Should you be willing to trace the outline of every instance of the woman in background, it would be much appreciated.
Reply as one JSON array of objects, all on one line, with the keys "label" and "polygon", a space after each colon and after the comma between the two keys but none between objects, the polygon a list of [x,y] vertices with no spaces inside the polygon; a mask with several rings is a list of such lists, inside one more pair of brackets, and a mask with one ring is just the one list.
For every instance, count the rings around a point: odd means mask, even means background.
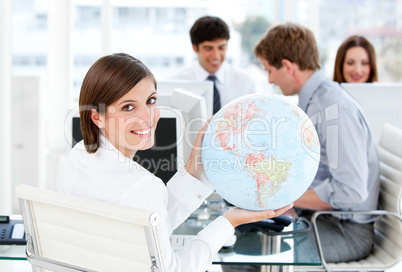
[{"label": "woman in background", "polygon": [[200,161],[202,141],[206,126],[199,132],[185,169],[178,171],[167,184],[132,160],[137,150],[150,149],[154,143],[154,134],[160,115],[157,103],[157,91],[156,81],[152,73],[141,61],[127,54],[114,54],[101,58],[93,64],[84,78],[79,98],[81,128],[84,140],[78,143],[70,152],[59,183],[59,191],[66,194],[125,205],[157,212],[160,216],[161,234],[161,250],[166,271],[206,271],[212,262],[213,257],[228,239],[232,236],[237,225],[258,221],[279,215],[291,207],[291,205],[275,211],[252,212],[237,208],[230,209],[206,227],[181,250],[174,252],[170,244],[169,238],[173,230],[187,219],[214,190],[208,182],[201,179],[204,169]]},{"label": "woman in background", "polygon": [[375,52],[374,48],[368,40],[362,36],[354,35],[346,39],[338,49],[335,61],[334,74],[333,80],[341,83],[345,82],[350,83],[369,83],[377,81],[377,73]]}]

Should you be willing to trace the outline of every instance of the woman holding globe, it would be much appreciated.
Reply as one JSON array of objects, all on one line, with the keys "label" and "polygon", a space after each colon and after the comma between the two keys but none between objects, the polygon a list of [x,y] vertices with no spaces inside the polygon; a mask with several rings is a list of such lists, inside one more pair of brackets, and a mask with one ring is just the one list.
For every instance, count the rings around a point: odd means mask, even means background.
[{"label": "woman holding globe", "polygon": [[292,205],[277,210],[255,212],[236,208],[230,209],[205,228],[180,251],[174,252],[170,245],[169,237],[174,229],[182,223],[213,191],[212,186],[205,180],[200,180],[204,170],[202,164],[199,160],[202,140],[206,126],[201,130],[196,140],[185,170],[179,172],[165,185],[161,180],[132,160],[137,150],[150,149],[154,143],[154,134],[159,118],[157,102],[156,80],[148,68],[140,61],[126,54],[113,54],[101,58],[92,65],[84,79],[79,99],[81,127],[84,140],[77,144],[69,155],[59,185],[59,191],[66,194],[105,201],[159,212],[162,228],[161,249],[165,261],[166,271],[205,271],[211,263],[214,255],[231,236],[234,232],[234,226],[277,216],[289,209]]}]

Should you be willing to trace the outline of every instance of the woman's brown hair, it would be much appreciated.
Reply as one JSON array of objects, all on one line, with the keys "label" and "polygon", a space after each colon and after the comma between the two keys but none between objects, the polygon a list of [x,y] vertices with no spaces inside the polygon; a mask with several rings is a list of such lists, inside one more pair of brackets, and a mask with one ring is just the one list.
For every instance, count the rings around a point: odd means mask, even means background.
[{"label": "woman's brown hair", "polygon": [[88,71],[85,77],[81,88],[79,100],[80,118],[81,129],[86,150],[90,153],[94,153],[98,150],[100,142],[100,133],[99,128],[95,125],[91,119],[91,110],[94,109],[101,114],[105,114],[107,107],[122,97],[127,93],[138,83],[144,78],[149,77],[154,81],[156,90],[156,81],[150,70],[139,60],[127,54],[119,53],[102,57],[94,63]]},{"label": "woman's brown hair", "polygon": [[343,75],[343,65],[345,60],[346,52],[351,48],[356,47],[360,47],[364,48],[367,53],[369,58],[370,70],[370,74],[367,82],[373,82],[377,81],[377,72],[376,61],[375,50],[371,43],[367,39],[362,36],[355,35],[349,37],[342,43],[337,52],[334,68],[334,73],[333,80],[341,83],[346,81]]}]

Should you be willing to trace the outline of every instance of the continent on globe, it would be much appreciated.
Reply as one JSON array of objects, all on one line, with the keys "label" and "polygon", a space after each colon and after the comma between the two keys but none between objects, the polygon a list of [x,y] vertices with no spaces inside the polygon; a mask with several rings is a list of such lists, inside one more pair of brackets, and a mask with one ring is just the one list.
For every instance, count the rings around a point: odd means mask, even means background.
[{"label": "continent on globe", "polygon": [[276,191],[281,183],[287,179],[288,173],[291,166],[291,162],[281,161],[277,160],[274,156],[268,155],[267,159],[265,154],[250,154],[246,156],[246,161],[244,165],[244,171],[251,177],[256,180],[257,184],[257,199],[259,207],[263,207],[263,203],[273,195]]},{"label": "continent on globe", "polygon": [[315,177],[318,167],[320,156],[320,145],[314,125],[305,113],[298,107],[279,95],[254,94],[241,97],[232,101],[215,114],[211,120],[204,136],[202,147],[202,160],[207,178],[217,193],[229,202],[241,208],[252,210],[278,209],[292,203],[306,191]]},{"label": "continent on globe", "polygon": [[220,146],[226,150],[238,153],[236,149],[236,139],[242,138],[242,134],[251,119],[258,117],[264,116],[262,112],[251,100],[246,109],[243,109],[240,104],[229,105],[223,114],[222,118],[216,121],[216,128],[215,128],[218,133],[218,137]]}]

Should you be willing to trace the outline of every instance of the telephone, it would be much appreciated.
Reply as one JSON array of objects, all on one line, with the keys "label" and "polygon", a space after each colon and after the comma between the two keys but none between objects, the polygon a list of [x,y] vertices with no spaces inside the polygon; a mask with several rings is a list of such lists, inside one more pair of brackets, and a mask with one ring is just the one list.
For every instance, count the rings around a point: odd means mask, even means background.
[{"label": "telephone", "polygon": [[0,215],[0,245],[24,245],[26,244],[24,227],[23,222],[22,220],[14,219],[10,218],[10,216],[8,216]]}]

